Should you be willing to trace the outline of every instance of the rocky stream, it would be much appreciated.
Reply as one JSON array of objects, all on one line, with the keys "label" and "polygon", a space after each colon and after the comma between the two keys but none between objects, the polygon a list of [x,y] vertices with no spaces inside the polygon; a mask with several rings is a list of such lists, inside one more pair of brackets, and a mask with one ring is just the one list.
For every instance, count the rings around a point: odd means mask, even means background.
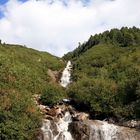
[{"label": "rocky stream", "polygon": [[[38,100],[39,100],[40,97],[36,94],[35,99],[37,104],[43,114],[44,117],[42,121],[41,133],[38,137],[37,139],[40,140],[140,140],[140,128],[139,130],[140,123],[139,121],[135,121],[133,120],[126,122],[122,124],[124,126],[120,126],[107,121],[93,120],[89,119],[89,114],[84,112],[80,112],[76,110],[73,106],[69,104],[70,100],[68,99],[63,99],[62,103],[58,105],[51,107],[46,106],[39,104]],[[62,76],[60,82],[61,86],[66,87],[71,81],[70,82],[71,70],[72,66],[70,60],[67,64],[67,65],[62,74]]]}]

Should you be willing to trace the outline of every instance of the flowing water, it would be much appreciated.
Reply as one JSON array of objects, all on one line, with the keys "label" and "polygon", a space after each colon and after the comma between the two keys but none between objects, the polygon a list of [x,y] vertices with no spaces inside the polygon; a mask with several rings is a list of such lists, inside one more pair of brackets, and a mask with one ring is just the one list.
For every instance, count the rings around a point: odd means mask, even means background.
[{"label": "flowing water", "polygon": [[[83,138],[81,133],[85,133],[83,127],[80,129],[80,133],[76,134],[76,135],[80,135],[76,139],[73,137],[71,137],[75,135],[73,133],[77,133],[76,132],[78,128],[73,128],[75,129],[74,132],[70,133],[68,129],[69,127],[69,125],[72,121],[72,117],[68,111],[67,111],[60,117],[56,117],[56,118],[52,120],[44,119],[43,122],[42,127],[41,129],[43,133],[43,137],[41,140],[82,140],[140,140],[140,134],[135,131],[134,131],[129,128],[122,127],[114,125],[115,124],[110,124],[104,121],[98,121],[92,120],[91,123],[85,125],[89,126],[87,127],[89,128],[88,133],[88,139]],[[71,70],[72,66],[70,61],[68,61],[67,65],[62,74],[61,80],[60,81],[60,85],[66,88],[67,86],[71,81],[70,82],[71,76]],[[82,130],[83,128],[83,132]]]},{"label": "flowing water", "polygon": [[68,130],[68,126],[70,122],[71,123],[72,121],[71,116],[69,112],[66,112],[64,116],[61,118],[58,119],[60,120],[49,120],[45,119],[43,120],[43,124],[41,129],[43,133],[43,140],[73,140],[72,136]]},{"label": "flowing water", "polygon": [[62,74],[62,76],[60,80],[60,85],[64,87],[68,87],[67,86],[71,81],[70,82],[71,75],[71,71],[72,65],[70,60],[69,62],[68,60],[67,65]]},{"label": "flowing water", "polygon": [[[71,116],[69,112],[65,112],[64,116],[59,118],[57,118],[53,120],[49,120],[45,119],[43,120],[43,124],[41,129],[43,133],[43,140],[73,140],[72,136],[70,132],[68,130],[69,123],[73,122],[72,121],[72,120]],[[65,87],[70,83],[71,73],[71,63],[72,62],[68,61],[67,65],[62,74],[61,80],[60,81],[60,85],[64,87]]]},{"label": "flowing water", "polygon": [[140,132],[134,129],[131,129],[126,127],[118,126],[113,124],[109,124],[109,123],[104,121],[100,121],[96,120],[98,121],[93,121],[93,125],[91,122],[90,129],[90,133],[89,140],[140,140]]},{"label": "flowing water", "polygon": [[94,140],[92,139],[97,140],[117,140],[116,137],[116,135],[118,131],[118,127],[112,124],[108,124],[107,122],[102,122],[101,124],[96,122],[96,123],[90,126],[90,139],[88,140]]}]

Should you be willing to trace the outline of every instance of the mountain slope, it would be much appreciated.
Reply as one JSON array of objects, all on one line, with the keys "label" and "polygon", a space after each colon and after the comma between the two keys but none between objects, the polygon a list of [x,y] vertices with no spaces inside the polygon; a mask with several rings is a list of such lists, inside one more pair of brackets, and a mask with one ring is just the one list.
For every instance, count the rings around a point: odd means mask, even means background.
[{"label": "mountain slope", "polygon": [[18,45],[0,44],[0,139],[5,140],[13,140],[18,139],[16,140],[34,139],[33,137],[37,130],[40,126],[40,114],[37,109],[32,99],[32,94],[42,94],[47,87],[51,81],[51,79],[47,73],[48,69],[55,70],[59,70],[63,68],[64,64],[60,59],[45,52],[41,52]]},{"label": "mountain slope", "polygon": [[[32,49],[28,49],[24,47],[20,46],[10,45],[5,45],[5,44],[0,46],[0,56],[1,76],[1,81],[4,81],[5,84],[6,82],[9,87],[10,85],[14,87],[23,89],[27,89],[31,92],[36,93],[41,93],[44,87],[50,81],[50,77],[47,75],[47,71],[48,69],[55,70],[59,70],[63,67],[63,63],[60,59],[49,54],[44,52],[40,52]],[[3,82],[1,82],[1,86],[3,86]]]},{"label": "mountain slope", "polygon": [[[123,28],[120,30],[116,29],[112,29],[111,32],[107,31],[102,34],[96,35],[91,37],[88,42],[81,45],[75,51],[71,52],[64,56],[64,59],[72,60],[73,64],[73,77],[72,75],[73,82],[70,86],[67,92],[69,96],[75,100],[80,107],[86,106],[85,110],[90,111],[94,118],[103,119],[110,117],[114,117],[119,120],[126,119],[136,119],[140,118],[140,58],[140,29],[134,27],[129,29],[127,28]],[[118,32],[123,35],[122,37],[118,36],[122,42],[120,43],[115,39],[113,40]],[[113,31],[112,39],[108,38],[112,33]],[[128,41],[125,37],[127,33],[128,38]],[[95,44],[96,40],[99,43]]]},{"label": "mountain slope", "polygon": [[98,34],[95,34],[93,37],[92,34],[88,41],[83,43],[84,44],[79,43],[79,45],[74,51],[70,52],[65,55],[64,56],[63,58],[67,60],[70,59],[76,59],[80,55],[89,49],[99,44],[113,44],[114,46],[125,47],[132,45],[140,45],[140,29],[135,27],[131,28],[126,27],[122,27],[119,31],[119,29],[111,29],[110,31],[106,31],[102,33]]}]

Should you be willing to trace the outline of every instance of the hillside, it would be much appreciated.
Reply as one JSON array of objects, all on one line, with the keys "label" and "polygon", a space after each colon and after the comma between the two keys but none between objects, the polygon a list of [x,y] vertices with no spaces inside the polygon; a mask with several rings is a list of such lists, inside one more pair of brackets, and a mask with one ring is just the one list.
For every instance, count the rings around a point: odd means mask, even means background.
[{"label": "hillside", "polygon": [[[20,45],[0,44],[0,140],[35,140],[36,135],[40,134],[41,120],[43,117],[33,100],[33,95],[40,94],[40,98],[39,103],[52,106],[64,98],[70,97],[75,105],[75,107],[81,111],[89,112],[92,118],[97,119],[107,119],[112,118],[117,121],[121,121],[135,119],[140,119],[140,29],[135,27],[131,28],[124,27],[121,29],[113,29],[100,34],[96,34],[95,36],[91,36],[87,42],[80,44],[78,48],[67,54],[61,59],[46,52],[40,52]],[[71,60],[73,65],[72,76],[72,83],[65,89],[59,86],[59,84],[53,80],[54,77],[53,72],[60,71],[64,68],[64,61],[61,60]]]},{"label": "hillside", "polygon": [[110,117],[116,118],[118,120],[140,119],[140,29],[136,28],[137,27],[129,28],[126,27],[121,29],[112,29],[111,31],[107,31],[101,34],[96,35],[90,37],[88,41],[83,44],[79,44],[79,47],[72,52],[66,54],[63,58],[66,60],[71,60],[73,63],[73,74],[72,78],[73,82],[69,87],[67,91],[69,97],[73,98],[79,106],[77,107],[82,107],[84,111],[89,111],[93,118],[100,119],[104,119]]},{"label": "hillside", "polygon": [[60,70],[64,68],[64,63],[60,59],[45,52],[41,52],[18,45],[0,44],[0,140],[18,140],[33,139],[34,135],[39,127],[41,122],[40,119],[40,114],[32,100],[32,94],[42,94],[47,87],[52,81],[47,72],[48,69],[55,70]]}]

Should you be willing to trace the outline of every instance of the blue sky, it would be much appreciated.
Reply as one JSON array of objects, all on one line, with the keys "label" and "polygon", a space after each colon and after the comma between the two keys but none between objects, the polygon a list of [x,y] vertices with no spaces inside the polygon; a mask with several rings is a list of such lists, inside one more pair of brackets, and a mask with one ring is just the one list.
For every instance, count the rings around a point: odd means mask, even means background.
[{"label": "blue sky", "polygon": [[[2,6],[8,2],[10,0],[0,0],[0,6]],[[4,17],[4,15],[1,9],[0,11],[0,18]],[[23,2],[29,1],[27,0],[17,0]]]},{"label": "blue sky", "polygon": [[0,5],[1,5],[5,4],[8,0],[0,0]]},{"label": "blue sky", "polygon": [[[140,0],[53,0],[53,3],[49,4],[51,0],[9,0],[7,3],[7,0],[0,0],[0,11],[1,9],[0,18],[0,38],[2,42],[18,44],[26,45],[28,47],[43,51],[47,51],[57,56],[61,56],[77,47],[79,42],[83,43],[85,41],[92,35],[102,32],[106,30],[110,30],[112,28],[120,28],[124,26],[132,27],[133,26],[140,27],[140,9],[139,11]],[[62,3],[65,1],[67,6]],[[6,17],[2,14],[5,13]],[[22,1],[23,3],[18,2]]]},{"label": "blue sky", "polygon": [[[9,1],[10,0],[0,0],[0,5],[2,5]],[[80,0],[84,3],[87,3],[91,0]],[[23,2],[25,2],[30,0],[17,0]],[[63,0],[66,1],[68,0]]]},{"label": "blue sky", "polygon": [[[0,0],[0,5],[1,5],[5,4],[8,0]],[[0,18],[4,16],[1,10],[0,11]]]},{"label": "blue sky", "polygon": [[[7,0],[0,0],[0,5],[2,5],[6,3],[7,2],[9,1]],[[29,1],[27,0],[17,0],[23,2]]]},{"label": "blue sky", "polygon": [[[8,2],[10,0],[0,0],[0,6],[2,6]],[[81,0],[83,3],[84,4],[86,5],[90,0]],[[0,11],[0,18],[4,17],[4,15],[1,9]],[[30,1],[28,0],[17,0],[24,3],[25,2]],[[65,2],[63,3],[68,3],[66,2],[70,0],[68,0],[61,0]],[[36,1],[38,0],[34,0]],[[55,0],[51,0],[53,1]]]}]

